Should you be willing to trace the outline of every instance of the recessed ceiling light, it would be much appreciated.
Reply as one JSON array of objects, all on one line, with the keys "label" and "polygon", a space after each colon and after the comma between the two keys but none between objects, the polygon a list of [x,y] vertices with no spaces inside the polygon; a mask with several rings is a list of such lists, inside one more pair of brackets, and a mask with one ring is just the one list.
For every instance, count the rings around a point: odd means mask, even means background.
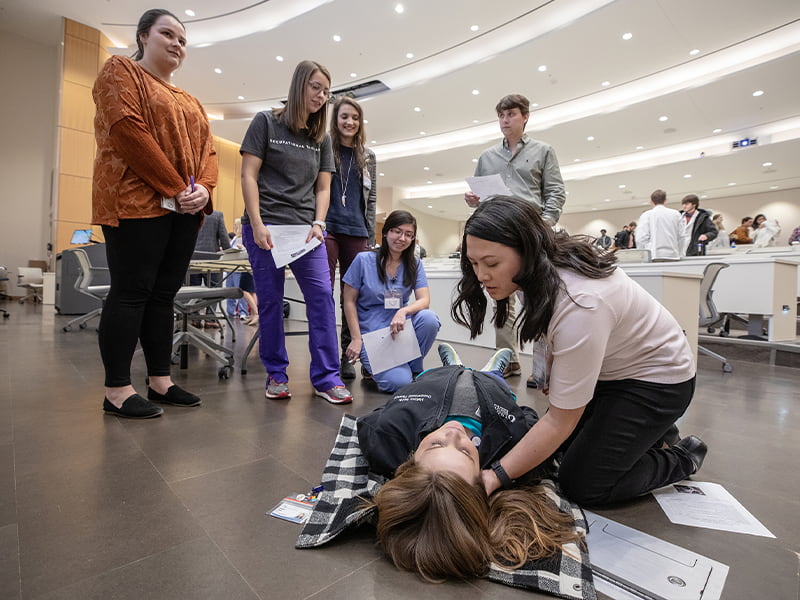
[{"label": "recessed ceiling light", "polygon": [[581,159],[580,158],[577,158],[573,159],[573,163],[574,162],[576,163],[581,161]]},{"label": "recessed ceiling light", "polygon": [[627,186],[625,184],[621,184],[619,185],[618,186],[619,189],[623,189]]},{"label": "recessed ceiling light", "polygon": [[213,43],[209,42],[205,43],[203,43],[195,45],[194,48],[204,48],[209,47],[213,45]]},{"label": "recessed ceiling light", "polygon": [[608,198],[604,199],[604,202],[608,202],[612,201]]},{"label": "recessed ceiling light", "polygon": [[538,71],[540,72],[544,72],[547,70],[547,66],[545,65],[541,65],[538,67]]},{"label": "recessed ceiling light", "polygon": [[480,93],[481,92],[477,89],[473,89],[471,93],[473,94],[471,95],[479,95]]},{"label": "recessed ceiling light", "polygon": [[427,208],[431,209],[434,207],[431,205],[427,205]]},{"label": "recessed ceiling light", "polygon": [[423,170],[428,171],[430,170],[430,167],[426,166],[425,167],[424,165]]},{"label": "recessed ceiling light", "polygon": [[364,124],[368,124],[370,122],[366,119],[364,119],[363,122]]},{"label": "recessed ceiling light", "polygon": [[432,182],[433,181],[429,180],[425,182],[428,184],[432,184]]},{"label": "recessed ceiling light", "polygon": [[479,30],[479,26],[477,25],[472,25],[470,28],[470,30],[474,32]]},{"label": "recessed ceiling light", "polygon": [[531,107],[535,108],[539,106],[539,104],[537,103],[533,103],[532,102]]},{"label": "recessed ceiling light", "polygon": [[633,36],[632,33],[628,32],[622,35],[622,39],[626,41],[630,40]]},{"label": "recessed ceiling light", "polygon": [[214,72],[217,74],[221,74],[222,73],[222,69],[217,67],[218,68],[214,68]]},{"label": "recessed ceiling light", "polygon": [[596,211],[597,209],[596,207],[592,207],[592,209],[590,210]]},{"label": "recessed ceiling light", "polygon": [[376,141],[376,140],[370,140],[372,141],[369,143],[374,144],[378,143]]},{"label": "recessed ceiling light", "polygon": [[610,85],[610,81],[603,81],[601,84],[601,86],[606,87]]},{"label": "recessed ceiling light", "polygon": [[413,108],[414,112],[421,112],[421,107],[417,106],[416,106]]},{"label": "recessed ceiling light", "polygon": [[692,177],[692,175],[690,174],[685,174],[684,173],[683,178],[687,179]]},{"label": "recessed ceiling light", "polygon": [[716,134],[721,132],[723,130],[719,128],[715,128],[717,129],[714,129],[712,133]]},{"label": "recessed ceiling light", "polygon": [[478,161],[478,159],[477,158],[473,158],[472,161],[473,163],[477,163]]},{"label": "recessed ceiling light", "polygon": [[644,146],[636,146],[636,150],[643,150],[644,148]]},{"label": "recessed ceiling light", "polygon": [[736,182],[730,182],[726,185],[731,186],[735,186],[736,184]]},{"label": "recessed ceiling light", "polygon": [[244,100],[245,98],[244,96],[240,95],[236,97],[238,98],[236,99],[240,100]]},{"label": "recessed ceiling light", "polygon": [[698,54],[699,54],[700,50],[698,49],[694,49],[689,52],[690,57],[691,56],[694,56]]},{"label": "recessed ceiling light", "polygon": [[661,122],[665,122],[668,120],[668,116],[664,115],[663,115],[659,117],[659,121]]},{"label": "recessed ceiling light", "polygon": [[284,57],[279,55],[275,57],[276,61],[281,62],[285,61],[284,60]]},{"label": "recessed ceiling light", "polygon": [[404,6],[401,4],[399,3],[395,5],[394,9],[397,14],[402,14],[404,11]]},{"label": "recessed ceiling light", "polygon": [[773,165],[773,163],[771,162],[764,162],[763,164],[762,162],[762,167],[769,167]]},{"label": "recessed ceiling light", "polygon": [[764,91],[762,90],[757,90],[752,93],[752,96],[757,97],[758,97],[764,94]]},{"label": "recessed ceiling light", "polygon": [[419,135],[422,136],[426,135],[426,132],[425,131],[421,131],[420,130]]},{"label": "recessed ceiling light", "polygon": [[701,196],[700,194],[700,199],[704,199],[708,197],[706,194],[702,194]]},{"label": "recessed ceiling light", "polygon": [[380,171],[379,176],[383,177],[381,176],[385,176],[385,173],[381,172]]},{"label": "recessed ceiling light", "polygon": [[587,139],[587,141],[594,141],[595,139],[595,137],[593,136],[589,136],[585,139]]},{"label": "recessed ceiling light", "polygon": [[194,17],[196,14],[193,10],[189,9],[187,9],[184,11],[186,15],[190,17]]},{"label": "recessed ceiling light", "polygon": [[773,185],[768,189],[777,189],[780,187],[777,185]]},{"label": "recessed ceiling light", "polygon": [[412,59],[414,56],[414,54],[410,52],[409,52],[405,55],[407,59]]},{"label": "recessed ceiling light", "polygon": [[342,38],[341,37],[340,35],[336,34],[334,35],[333,36],[333,41],[338,42],[340,42]]},{"label": "recessed ceiling light", "polygon": [[479,123],[479,120],[477,119],[473,119],[473,124],[475,124]]}]

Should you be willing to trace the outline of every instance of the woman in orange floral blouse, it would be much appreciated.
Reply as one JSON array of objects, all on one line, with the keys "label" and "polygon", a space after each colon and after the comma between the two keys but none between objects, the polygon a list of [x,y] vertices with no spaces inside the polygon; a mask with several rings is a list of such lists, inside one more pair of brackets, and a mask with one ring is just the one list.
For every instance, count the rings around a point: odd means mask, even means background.
[{"label": "woman in orange floral blouse", "polygon": [[[171,84],[172,73],[180,67],[186,55],[185,27],[174,15],[163,9],[151,9],[141,16],[137,29],[137,51],[132,59],[115,55],[105,63],[94,85],[96,155],[93,182],[93,223],[101,225],[105,236],[111,288],[105,303],[99,327],[99,344],[105,371],[105,396],[102,407],[106,413],[129,418],[159,417],[164,410],[155,403],[198,407],[201,399],[172,383],[170,372],[173,325],[173,301],[186,273],[203,215],[212,213],[211,194],[217,180],[217,159],[206,114],[198,100]],[[139,395],[131,384],[130,367],[137,340],[142,344],[149,380],[147,399]]]}]

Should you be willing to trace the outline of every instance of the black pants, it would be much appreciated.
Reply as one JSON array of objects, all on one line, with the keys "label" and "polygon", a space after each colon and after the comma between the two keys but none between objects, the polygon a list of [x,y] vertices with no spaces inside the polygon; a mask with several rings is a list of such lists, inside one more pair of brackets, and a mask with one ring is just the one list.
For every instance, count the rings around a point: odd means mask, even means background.
[{"label": "black pants", "polygon": [[104,305],[99,326],[99,346],[105,370],[105,387],[121,387],[131,384],[130,367],[137,340],[141,343],[149,376],[169,376],[174,319],[173,301],[184,280],[199,230],[200,216],[171,213],[157,218],[120,220],[119,227],[103,226],[110,279],[110,290]]},{"label": "black pants", "polygon": [[678,449],[656,447],[668,428],[684,413],[692,398],[695,386],[695,378],[679,384],[660,384],[634,380],[598,382],[594,394],[573,434],[562,446],[563,454],[559,472],[559,482],[565,494],[576,503],[587,505],[599,505],[628,499],[685,478],[691,474],[693,467],[689,456]]}]

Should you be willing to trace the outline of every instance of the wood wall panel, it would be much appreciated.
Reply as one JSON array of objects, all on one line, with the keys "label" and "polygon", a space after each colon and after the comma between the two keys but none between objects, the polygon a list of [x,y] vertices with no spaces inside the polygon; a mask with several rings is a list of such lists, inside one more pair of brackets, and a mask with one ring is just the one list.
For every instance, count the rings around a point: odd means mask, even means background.
[{"label": "wood wall panel", "polygon": [[58,222],[67,221],[72,223],[81,222],[89,222],[91,218],[91,201],[92,181],[90,177],[79,177],[62,173],[59,177],[58,214]]},{"label": "wood wall panel", "polygon": [[93,134],[61,127],[60,132],[60,158],[59,173],[87,177],[92,176],[95,147]]},{"label": "wood wall panel", "polygon": [[64,52],[63,75],[64,80],[91,88],[96,78],[99,46],[95,43],[71,36],[65,36]]},{"label": "wood wall panel", "polygon": [[91,88],[68,81],[63,81],[62,96],[60,119],[60,126],[83,131],[93,133],[93,121],[95,113],[95,108],[92,97]]},{"label": "wood wall panel", "polygon": [[91,43],[96,46],[101,43],[101,38],[107,41],[107,39],[97,30],[91,27],[65,18],[64,32],[66,36],[71,36]]}]

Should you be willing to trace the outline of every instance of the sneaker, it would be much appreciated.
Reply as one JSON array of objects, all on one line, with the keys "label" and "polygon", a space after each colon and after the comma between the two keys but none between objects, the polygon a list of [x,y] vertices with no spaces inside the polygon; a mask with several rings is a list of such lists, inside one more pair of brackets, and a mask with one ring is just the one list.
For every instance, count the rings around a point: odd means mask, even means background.
[{"label": "sneaker", "polygon": [[271,399],[287,399],[291,397],[288,385],[288,382],[278,382],[271,378],[270,377],[265,394],[266,398]]},{"label": "sneaker", "polygon": [[443,366],[458,365],[463,365],[463,363],[456,351],[449,343],[441,343],[438,347],[438,353]]},{"label": "sneaker", "polygon": [[482,368],[481,371],[487,372],[494,371],[498,371],[505,377],[505,372],[511,364],[512,352],[509,348],[503,348],[496,351],[489,360]]},{"label": "sneaker", "polygon": [[326,391],[315,389],[314,394],[323,398],[333,404],[347,404],[352,402],[352,395],[344,385],[340,386],[336,386]]},{"label": "sneaker", "polygon": [[509,362],[505,369],[502,373],[504,378],[507,378],[513,376],[517,376],[521,375],[521,365],[517,362]]},{"label": "sneaker", "polygon": [[354,364],[349,361],[346,357],[342,357],[340,363],[340,374],[342,379],[346,380],[350,380],[355,379],[356,375]]}]

